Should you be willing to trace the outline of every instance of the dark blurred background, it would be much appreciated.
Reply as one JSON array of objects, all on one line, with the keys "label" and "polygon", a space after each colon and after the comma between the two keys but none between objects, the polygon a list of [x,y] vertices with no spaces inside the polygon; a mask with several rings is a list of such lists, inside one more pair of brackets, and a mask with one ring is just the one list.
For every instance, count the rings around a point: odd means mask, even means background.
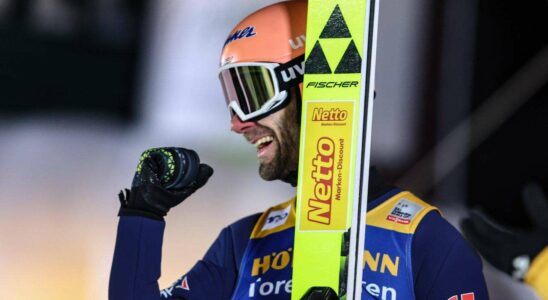
[{"label": "dark blurred background", "polygon": [[[469,203],[477,204],[487,207],[489,212],[499,219],[515,225],[526,226],[524,209],[517,200],[521,198],[521,188],[529,181],[539,181],[548,191],[548,149],[543,141],[548,133],[548,121],[545,116],[548,111],[548,73],[530,71],[522,85],[528,86],[531,82],[540,82],[535,91],[516,89],[511,96],[523,98],[523,104],[519,107],[474,151],[469,163],[470,167],[468,174],[469,194]],[[514,2],[486,0],[480,2],[477,32],[477,41],[473,82],[473,95],[471,108],[476,109],[484,103],[488,97],[510,81],[512,77],[539,55],[545,62],[548,43],[548,2],[538,0],[528,1],[526,5],[518,5]],[[548,67],[546,63],[535,61],[542,67]],[[472,132],[481,129],[471,128]]]},{"label": "dark blurred background", "polygon": [[[118,190],[129,184],[139,153],[150,146],[173,145],[197,149],[203,160],[210,162],[217,172],[206,188],[168,218],[162,285],[167,285],[200,257],[221,228],[240,217],[260,210],[293,196],[294,190],[280,183],[266,183],[257,178],[254,150],[229,131],[229,120],[216,76],[220,49],[230,28],[243,16],[274,1],[231,1],[61,0],[0,0],[0,211],[0,299],[38,298],[45,299],[104,299],[115,234]],[[526,4],[508,0],[450,1],[420,0],[408,1],[382,0],[380,10],[372,161],[385,176],[439,206],[455,227],[470,207],[480,207],[500,221],[524,228],[530,225],[521,202],[521,189],[526,182],[536,181],[548,188],[548,161],[543,141],[548,131],[548,47],[548,0],[530,0]],[[495,299],[535,299],[528,289],[486,266],[490,294]],[[42,277],[34,292],[25,288],[25,282]]]},{"label": "dark blurred background", "polygon": [[120,1],[78,0],[37,1],[31,0],[3,0],[0,20],[0,110],[11,113],[38,113],[46,111],[60,111],[110,114],[120,118],[130,120],[135,114],[135,104],[138,80],[137,71],[141,61],[143,41],[144,18],[148,0]]}]

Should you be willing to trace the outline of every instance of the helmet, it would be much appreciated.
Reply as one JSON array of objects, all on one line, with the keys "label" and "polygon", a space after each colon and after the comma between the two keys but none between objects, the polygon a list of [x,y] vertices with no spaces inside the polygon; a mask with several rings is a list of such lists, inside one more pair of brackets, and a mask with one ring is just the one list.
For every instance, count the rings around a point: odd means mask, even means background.
[{"label": "helmet", "polygon": [[266,62],[285,63],[299,56],[304,54],[304,39],[306,28],[307,1],[287,1],[271,5],[263,8],[253,13],[241,21],[231,32],[225,42],[221,55],[221,66],[232,63],[251,62]]},{"label": "helmet", "polygon": [[231,32],[226,39],[221,55],[219,76],[227,104],[231,112],[237,114],[242,121],[259,118],[271,112],[276,108],[287,102],[288,90],[302,83],[304,72],[304,60],[307,2],[299,0],[282,2],[265,7],[253,13],[240,22]]}]

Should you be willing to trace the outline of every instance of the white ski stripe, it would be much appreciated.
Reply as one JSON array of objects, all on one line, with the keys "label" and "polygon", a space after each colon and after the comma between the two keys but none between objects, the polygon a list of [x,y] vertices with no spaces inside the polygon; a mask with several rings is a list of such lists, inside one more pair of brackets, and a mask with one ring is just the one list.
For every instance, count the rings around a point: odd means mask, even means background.
[{"label": "white ski stripe", "polygon": [[[366,109],[364,113],[363,109],[359,119],[358,136],[362,143],[358,145],[358,153],[364,154],[359,157],[361,167],[356,172],[355,183],[359,181],[359,188],[355,188],[354,198],[353,223],[351,234],[349,259],[349,271],[347,285],[348,286],[347,295],[348,300],[361,299],[363,270],[363,251],[365,243],[366,233],[366,226],[367,202],[371,146],[371,134],[374,94],[377,40],[378,22],[379,5],[377,0],[368,0],[366,6],[366,18],[367,21],[364,33],[364,49],[368,52],[361,69],[362,79],[362,89],[360,93],[360,106]],[[364,125],[365,120],[365,134],[363,131]],[[373,15],[370,14],[373,9]]]}]

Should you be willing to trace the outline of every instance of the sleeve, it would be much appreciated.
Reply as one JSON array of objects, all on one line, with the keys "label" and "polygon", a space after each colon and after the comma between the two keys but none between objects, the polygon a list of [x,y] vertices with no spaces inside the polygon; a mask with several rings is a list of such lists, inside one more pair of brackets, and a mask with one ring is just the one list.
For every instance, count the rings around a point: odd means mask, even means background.
[{"label": "sleeve", "polygon": [[238,272],[243,255],[252,229],[260,214],[257,214],[243,219],[223,229],[217,238],[201,260],[197,262],[191,270],[180,278],[169,287],[161,291],[162,297],[169,299],[171,298],[192,300],[197,299],[209,299],[213,300],[218,299],[230,299],[238,279]]},{"label": "sleeve", "polygon": [[160,277],[163,234],[165,226],[164,222],[141,217],[124,216],[120,217],[109,286],[109,299],[115,300],[134,299],[183,299],[187,300],[202,299],[229,299],[237,279],[238,269],[253,223],[257,216],[248,217],[222,230],[219,236],[209,249],[203,259],[197,262],[192,269],[176,281],[169,287],[160,291],[157,281]]},{"label": "sleeve", "polygon": [[119,221],[115,248],[109,283],[109,299],[116,300],[133,299],[160,299],[159,287],[157,281],[160,276],[162,244],[165,222],[142,217],[130,216],[122,216]]},{"label": "sleeve", "polygon": [[426,215],[419,225],[415,234],[412,246],[412,261],[416,299],[457,300],[480,300],[489,299],[483,272],[481,259],[455,228],[451,225],[436,212],[432,211]]},{"label": "sleeve", "polygon": [[201,299],[230,299],[237,277],[237,269],[235,263],[234,254],[231,237],[231,229],[227,226],[220,234],[209,249],[203,259],[197,262],[192,269],[176,281],[169,287],[161,291],[162,298],[169,299],[184,299],[188,300]]}]

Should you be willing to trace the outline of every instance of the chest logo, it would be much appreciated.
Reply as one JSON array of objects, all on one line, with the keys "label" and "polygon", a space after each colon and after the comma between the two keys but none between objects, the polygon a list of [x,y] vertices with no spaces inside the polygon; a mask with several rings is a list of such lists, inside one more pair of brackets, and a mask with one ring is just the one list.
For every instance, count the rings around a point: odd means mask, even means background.
[{"label": "chest logo", "polygon": [[386,220],[405,225],[409,224],[415,217],[423,208],[422,206],[411,201],[406,199],[401,199],[394,207],[390,213],[387,217]]},{"label": "chest logo", "polygon": [[264,225],[263,226],[261,230],[263,231],[273,229],[283,225],[286,223],[290,214],[291,206],[289,206],[282,210],[272,211],[271,211],[268,215]]}]

